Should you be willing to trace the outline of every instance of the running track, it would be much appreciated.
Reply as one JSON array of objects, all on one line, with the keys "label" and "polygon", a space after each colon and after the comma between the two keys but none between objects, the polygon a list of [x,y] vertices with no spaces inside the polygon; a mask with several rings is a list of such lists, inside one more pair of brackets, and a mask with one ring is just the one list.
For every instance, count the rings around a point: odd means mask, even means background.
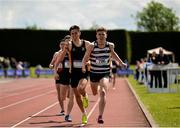
[{"label": "running track", "polygon": [[[59,113],[60,109],[59,105],[57,101],[56,92],[54,84],[54,80],[50,78],[42,78],[36,79],[28,78],[20,79],[0,79],[0,127],[79,127],[81,123],[81,113],[74,99],[74,106],[71,114],[73,122],[69,123],[64,121],[64,117],[56,115]],[[125,78],[118,78],[116,82],[116,89],[114,90],[110,88],[107,95],[107,102],[104,115],[104,119],[105,123],[103,124],[97,124],[98,108],[98,96],[93,96],[88,85],[87,90],[89,97],[90,103],[87,109],[88,117],[88,124],[83,127],[150,127],[150,124],[141,109],[135,97],[129,87],[127,82]]]}]

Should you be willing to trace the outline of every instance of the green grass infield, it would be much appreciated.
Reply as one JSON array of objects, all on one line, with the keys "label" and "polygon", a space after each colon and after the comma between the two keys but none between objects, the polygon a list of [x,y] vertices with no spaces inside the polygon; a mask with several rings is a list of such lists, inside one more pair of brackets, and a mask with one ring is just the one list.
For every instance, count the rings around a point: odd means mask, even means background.
[{"label": "green grass infield", "polygon": [[128,79],[135,91],[146,108],[150,113],[157,124],[161,127],[180,127],[180,86],[177,92],[169,93],[152,93],[148,92],[147,87],[143,85],[138,83],[134,78],[133,76],[129,76]]}]

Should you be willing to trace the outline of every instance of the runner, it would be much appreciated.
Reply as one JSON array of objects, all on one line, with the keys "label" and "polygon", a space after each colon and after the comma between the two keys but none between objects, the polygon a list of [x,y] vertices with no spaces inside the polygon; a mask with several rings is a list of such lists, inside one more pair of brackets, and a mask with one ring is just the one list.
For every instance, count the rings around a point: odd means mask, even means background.
[{"label": "runner", "polygon": [[98,123],[104,123],[103,116],[104,111],[106,103],[106,94],[108,89],[110,72],[110,59],[111,57],[117,61],[121,66],[126,66],[126,64],[122,62],[122,61],[119,57],[114,50],[114,44],[110,42],[106,41],[107,35],[107,31],[105,28],[101,27],[96,30],[96,36],[97,40],[93,43],[89,45],[88,50],[86,52],[82,62],[82,71],[85,72],[86,72],[86,68],[85,67],[87,62],[90,60],[90,66],[91,64],[90,71],[90,75],[91,87],[93,95],[97,95],[98,93],[98,84],[100,88],[99,89],[100,98],[99,105],[99,110]]},{"label": "runner", "polygon": [[114,61],[116,60],[111,59],[110,66],[110,82],[112,82],[112,86],[115,91],[115,86],[117,74],[117,68],[118,62]]},{"label": "runner", "polygon": [[[64,105],[64,101],[68,95],[69,99],[67,110],[67,113],[72,109],[73,105],[73,93],[71,88],[70,87],[70,76],[71,68],[68,67],[70,67],[69,62],[68,51],[62,59],[63,60],[62,63],[59,63],[58,66],[55,66],[55,64],[57,60],[58,55],[62,53],[63,51],[67,49],[69,44],[68,44],[70,40],[70,36],[66,36],[63,40],[61,40],[60,46],[60,50],[57,52],[55,52],[52,60],[49,66],[52,70],[53,68],[57,69],[58,68],[57,72],[55,74],[56,87],[58,95],[58,99],[62,110],[61,109],[60,115],[65,115]],[[70,117],[65,120],[71,122],[72,120]]]},{"label": "runner", "polygon": [[[84,56],[86,50],[90,43],[89,41],[84,40],[80,39],[81,32],[80,31],[80,27],[76,25],[74,25],[70,27],[69,31],[71,36],[72,42],[69,48],[71,55],[72,64],[71,69],[72,67],[71,74],[71,86],[75,95],[77,103],[82,113],[82,124],[86,124],[87,122],[87,116],[85,108],[89,107],[88,106],[88,96],[85,89],[88,81],[88,73],[86,72],[82,72],[82,59]],[[58,59],[57,63],[58,63],[62,60]],[[70,115],[66,115],[67,118]]]}]

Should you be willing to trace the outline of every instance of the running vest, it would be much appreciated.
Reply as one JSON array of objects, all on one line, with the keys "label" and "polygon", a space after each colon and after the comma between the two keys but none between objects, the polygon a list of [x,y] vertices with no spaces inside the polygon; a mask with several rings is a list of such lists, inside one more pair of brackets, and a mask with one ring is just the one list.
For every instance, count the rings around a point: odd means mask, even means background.
[{"label": "running vest", "polygon": [[62,63],[64,69],[65,68],[69,68],[70,64],[69,66],[69,61],[68,54],[67,52]]},{"label": "running vest", "polygon": [[110,73],[110,51],[109,42],[106,42],[106,44],[104,48],[100,48],[99,49],[98,44],[95,40],[94,44],[94,48],[92,52],[91,53],[90,57],[91,65],[90,72],[95,73],[101,73],[99,74],[106,73]]},{"label": "running vest", "polygon": [[85,45],[85,41],[81,40],[82,44],[80,47],[75,46],[73,42],[72,43],[71,57],[72,61],[72,68],[82,68],[82,60],[86,51]]}]

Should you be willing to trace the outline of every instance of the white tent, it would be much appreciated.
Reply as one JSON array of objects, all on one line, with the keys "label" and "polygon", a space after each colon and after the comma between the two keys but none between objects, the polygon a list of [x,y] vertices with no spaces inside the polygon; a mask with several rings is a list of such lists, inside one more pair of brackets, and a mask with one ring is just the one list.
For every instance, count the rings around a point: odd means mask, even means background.
[{"label": "white tent", "polygon": [[173,55],[174,53],[165,49],[161,47],[159,47],[157,48],[151,49],[147,51],[149,55],[150,54],[153,54],[151,53],[156,52],[156,54],[159,54],[159,50],[162,49],[163,49],[163,53],[167,55]]},{"label": "white tent", "polygon": [[153,49],[147,50],[147,54],[152,54],[154,52],[157,54],[159,54],[159,50],[162,49],[163,49],[163,52],[164,54],[172,56],[172,61],[175,62],[175,56],[173,52],[171,51],[169,51],[161,47],[158,47]]}]

